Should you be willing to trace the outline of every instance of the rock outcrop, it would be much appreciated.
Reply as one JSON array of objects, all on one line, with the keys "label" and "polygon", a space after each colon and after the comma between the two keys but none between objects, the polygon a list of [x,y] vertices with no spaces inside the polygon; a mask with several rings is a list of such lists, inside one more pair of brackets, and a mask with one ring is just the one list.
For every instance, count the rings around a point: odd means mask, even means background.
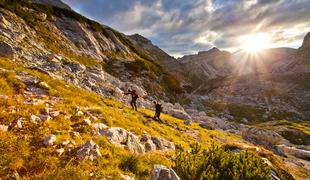
[{"label": "rock outcrop", "polygon": [[154,165],[154,167],[151,174],[150,173],[149,180],[180,180],[180,179],[173,169],[165,167],[166,166],[160,165]]},{"label": "rock outcrop", "polygon": [[251,127],[245,127],[241,129],[241,134],[244,139],[254,144],[261,145],[268,149],[273,151],[277,153],[276,145],[287,144],[291,144],[286,140],[282,137],[282,136],[275,132],[259,128]]},{"label": "rock outcrop", "polygon": [[46,137],[45,137],[44,141],[44,145],[49,146],[55,145],[54,144],[56,141],[56,135],[52,134],[50,135]]},{"label": "rock outcrop", "polygon": [[77,157],[79,161],[84,160],[90,160],[92,161],[102,156],[100,152],[99,147],[96,143],[91,140],[89,140],[84,143],[84,144],[79,147],[78,148],[77,153]]},{"label": "rock outcrop", "polygon": [[301,47],[298,49],[302,50],[305,50],[309,48],[310,48],[310,32],[308,33],[307,34],[305,37]]},{"label": "rock outcrop", "polygon": [[135,153],[139,153],[139,154],[151,151],[158,150],[166,151],[169,150],[175,150],[175,146],[174,143],[158,137],[148,135],[147,133],[145,134],[140,138],[136,135],[122,128],[116,127],[112,127],[102,131],[101,134],[102,135],[106,136],[107,138],[112,144],[123,147],[131,152]]},{"label": "rock outcrop", "polygon": [[15,57],[14,56],[14,51],[13,47],[9,44],[5,42],[0,41],[0,57],[11,58]]}]

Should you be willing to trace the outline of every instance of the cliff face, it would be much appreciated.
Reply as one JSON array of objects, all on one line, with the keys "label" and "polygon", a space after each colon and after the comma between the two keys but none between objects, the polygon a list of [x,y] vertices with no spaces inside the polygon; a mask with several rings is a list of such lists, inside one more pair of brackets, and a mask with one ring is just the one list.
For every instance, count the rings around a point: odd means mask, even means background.
[{"label": "cliff face", "polygon": [[303,50],[310,48],[310,32],[308,33],[307,34],[304,39],[302,46],[298,49]]},{"label": "cliff face", "polygon": [[229,52],[221,51],[216,48],[214,48],[208,51],[200,52],[196,55],[188,55],[178,59],[181,63],[181,65],[190,76],[192,80],[195,79],[205,81],[210,79],[214,79],[218,77],[228,76],[231,72],[232,68],[230,58],[231,60],[231,55]]}]

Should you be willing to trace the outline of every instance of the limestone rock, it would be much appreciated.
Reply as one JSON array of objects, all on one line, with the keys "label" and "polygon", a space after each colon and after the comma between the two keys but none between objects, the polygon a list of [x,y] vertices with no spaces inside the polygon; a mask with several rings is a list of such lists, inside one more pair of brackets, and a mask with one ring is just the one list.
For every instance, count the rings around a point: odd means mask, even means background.
[{"label": "limestone rock", "polygon": [[41,115],[39,116],[42,122],[43,121],[48,121],[52,119],[52,117],[48,115]]},{"label": "limestone rock", "polygon": [[164,103],[162,104],[163,110],[163,112],[174,117],[185,120],[192,120],[192,117],[186,112],[185,111],[183,107],[179,104],[178,103],[174,105],[170,103]]},{"label": "limestone rock", "polygon": [[154,167],[151,174],[150,173],[149,180],[180,180],[180,179],[173,169],[165,167],[166,166],[160,165],[154,165]]},{"label": "limestone rock", "polygon": [[95,135],[104,135],[105,134],[105,130],[108,128],[105,124],[101,123],[96,123],[92,124],[92,127]]},{"label": "limestone rock", "polygon": [[55,150],[59,157],[60,156],[64,153],[64,150],[65,152],[64,148],[60,148]]},{"label": "limestone rock", "polygon": [[26,119],[24,118],[20,118],[16,120],[11,123],[10,124],[8,130],[12,130],[13,128],[20,129],[23,127],[22,124],[22,122]]},{"label": "limestone rock", "polygon": [[77,111],[76,114],[77,117],[80,117],[84,115],[85,114],[81,111]]},{"label": "limestone rock", "polygon": [[242,136],[245,140],[249,141],[252,143],[262,145],[270,150],[277,151],[275,147],[276,145],[285,144],[289,144],[289,142],[282,137],[282,136],[277,133],[272,131],[259,128],[251,127],[247,128],[244,128],[241,130]]},{"label": "limestone rock", "polygon": [[157,150],[175,150],[175,146],[174,143],[171,142],[161,138],[157,137],[152,137],[152,139],[151,137],[152,141],[156,146]]},{"label": "limestone rock", "polygon": [[0,125],[0,131],[4,131],[4,132],[8,131],[8,129],[9,127],[4,125]]},{"label": "limestone rock", "polygon": [[121,179],[124,180],[135,180],[135,178],[127,175],[121,174]]},{"label": "limestone rock", "polygon": [[94,142],[92,140],[88,140],[82,145],[78,148],[77,152],[77,156],[79,161],[86,159],[88,159],[92,161],[102,156],[99,150],[99,146]]},{"label": "limestone rock", "polygon": [[66,146],[70,144],[70,140],[64,140],[64,142],[63,140],[61,144],[65,146]]},{"label": "limestone rock", "polygon": [[200,126],[204,127],[202,128],[211,129],[215,129],[228,130],[237,129],[234,124],[228,121],[226,121],[220,118],[214,117],[208,117],[207,115],[207,119],[200,121],[198,122],[200,122]]},{"label": "limestone rock", "polygon": [[139,138],[135,135],[131,133],[128,134],[128,139],[126,144],[126,148],[131,152],[138,153],[143,153],[145,152],[145,148],[144,147],[140,142]]},{"label": "limestone rock", "polygon": [[309,161],[310,159],[310,151],[305,150],[303,149],[299,149],[295,147],[291,147],[284,145],[280,145],[278,146],[277,147],[278,151],[282,151],[285,154],[291,155],[302,159],[307,160]]},{"label": "limestone rock", "polygon": [[121,145],[123,145],[127,143],[127,141],[128,131],[122,128],[116,127],[112,127],[107,130],[106,130],[104,134],[109,140],[112,144]]},{"label": "limestone rock", "polygon": [[60,111],[52,111],[48,114],[53,118],[55,118],[59,116],[60,115]]},{"label": "limestone rock", "polygon": [[31,115],[30,120],[30,122],[37,124],[38,123],[41,121],[40,117],[39,117],[35,115]]},{"label": "limestone rock", "polygon": [[153,141],[149,139],[149,141],[148,139],[145,143],[145,150],[146,152],[151,151],[155,151],[156,150],[156,146],[153,142]]},{"label": "limestone rock", "polygon": [[141,87],[133,83],[126,82],[124,85],[123,89],[128,90],[128,89],[133,90],[135,90],[139,97],[143,97],[147,96],[147,94],[146,90],[145,90]]},{"label": "limestone rock", "polygon": [[9,44],[5,43],[7,42],[0,41],[0,55],[1,57],[12,58],[14,57],[14,52],[13,47]]},{"label": "limestone rock", "polygon": [[44,139],[44,145],[49,146],[55,145],[54,144],[56,141],[56,135],[52,134],[48,136]]},{"label": "limestone rock", "polygon": [[83,126],[84,125],[90,126],[92,123],[90,119],[84,119],[82,122]]}]

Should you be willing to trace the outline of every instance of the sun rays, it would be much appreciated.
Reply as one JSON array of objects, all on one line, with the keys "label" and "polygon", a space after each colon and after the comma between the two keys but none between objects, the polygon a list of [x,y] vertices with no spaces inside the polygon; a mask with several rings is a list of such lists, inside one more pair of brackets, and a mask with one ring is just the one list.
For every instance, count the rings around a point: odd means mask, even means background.
[{"label": "sun rays", "polygon": [[241,48],[247,51],[249,52],[247,53],[257,53],[262,50],[269,47],[271,42],[269,41],[271,41],[270,37],[266,34],[253,34],[255,35],[250,35],[242,36],[240,37],[240,41],[242,45]]}]

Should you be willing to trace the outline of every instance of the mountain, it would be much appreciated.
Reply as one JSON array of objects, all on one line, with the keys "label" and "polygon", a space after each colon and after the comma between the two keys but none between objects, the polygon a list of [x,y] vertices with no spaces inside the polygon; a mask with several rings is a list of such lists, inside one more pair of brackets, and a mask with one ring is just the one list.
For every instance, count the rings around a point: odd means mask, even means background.
[{"label": "mountain", "polygon": [[226,76],[231,73],[231,67],[232,69],[230,62],[231,55],[229,52],[221,51],[217,48],[213,48],[208,51],[199,52],[197,55],[187,55],[183,57],[178,59],[181,62],[182,66],[188,74],[193,82],[200,80],[201,81],[205,81],[209,79],[214,79],[214,78]]},{"label": "mountain", "polygon": [[60,8],[66,9],[69,10],[73,10],[69,7],[71,6],[69,6],[61,1],[62,0],[32,0],[32,2],[41,4],[45,4],[53,6]]},{"label": "mountain", "polygon": [[[269,59],[271,68],[265,74],[262,68],[257,72],[251,70],[239,73],[234,54],[214,48],[208,51],[175,59],[141,35],[126,35],[114,29],[91,20],[75,12],[60,1],[0,0],[0,160],[0,177],[7,179],[30,179],[41,178],[64,179],[157,179],[175,178],[186,179],[198,179],[215,174],[219,175],[218,179],[238,178],[240,174],[246,174],[249,179],[263,178],[288,179],[309,177],[309,127],[307,109],[308,79],[304,71],[298,71],[286,65],[299,61],[306,51],[284,48],[272,50],[265,59]],[[135,89],[138,94],[138,111],[134,111],[129,105],[131,98],[125,95],[128,89]],[[153,120],[154,110],[154,99],[162,104],[163,112],[160,120]],[[287,73],[283,73],[281,68],[289,68]],[[252,62],[251,58],[244,58],[245,62]]]},{"label": "mountain", "polygon": [[305,50],[309,48],[310,46],[310,31],[305,37],[301,47],[298,49],[302,50]]}]

